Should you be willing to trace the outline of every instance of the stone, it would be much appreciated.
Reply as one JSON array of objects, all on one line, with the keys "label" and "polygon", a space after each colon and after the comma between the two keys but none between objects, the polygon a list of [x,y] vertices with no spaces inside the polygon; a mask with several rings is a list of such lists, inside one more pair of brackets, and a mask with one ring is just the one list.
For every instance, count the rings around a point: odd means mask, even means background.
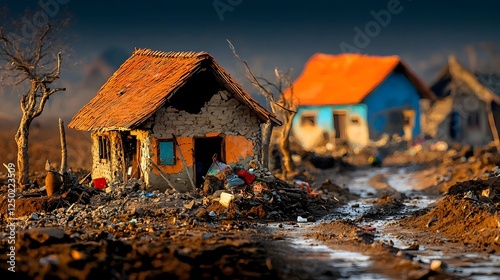
[{"label": "stone", "polygon": [[430,264],[430,268],[432,271],[436,271],[436,272],[441,270],[445,268],[446,268],[446,264],[443,261],[439,260],[432,260]]},{"label": "stone", "polygon": [[297,222],[301,223],[305,223],[309,221],[308,220],[307,218],[304,218],[300,216],[297,217]]},{"label": "stone", "polygon": [[490,199],[493,199],[496,195],[496,191],[490,188],[486,189],[484,189],[481,194],[481,195]]},{"label": "stone", "polygon": [[132,210],[132,214],[141,215],[145,214],[144,213],[144,209],[140,208],[134,208],[136,209]]},{"label": "stone", "polygon": [[420,246],[419,242],[417,241],[413,242],[406,250],[419,250]]},{"label": "stone", "polygon": [[41,266],[50,265],[58,265],[59,263],[59,259],[57,255],[53,254],[46,256],[40,259],[40,264]]},{"label": "stone", "polygon": [[185,209],[191,210],[193,207],[195,203],[194,199],[193,201],[192,199],[190,202],[183,205]]}]

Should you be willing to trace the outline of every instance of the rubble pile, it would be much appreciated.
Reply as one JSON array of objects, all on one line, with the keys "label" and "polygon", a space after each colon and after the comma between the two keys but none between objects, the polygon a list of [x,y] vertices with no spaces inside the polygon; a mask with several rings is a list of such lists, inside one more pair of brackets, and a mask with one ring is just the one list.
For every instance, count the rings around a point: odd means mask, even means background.
[{"label": "rubble pile", "polygon": [[250,168],[246,170],[239,166],[231,167],[219,162],[214,164],[207,174],[200,195],[204,197],[203,202],[208,205],[205,212],[201,211],[198,216],[212,215],[230,219],[263,219],[279,221],[286,220],[293,220],[300,216],[305,216],[312,220],[314,216],[332,207],[340,201],[334,195],[330,195],[326,192],[318,193],[312,190],[308,182],[295,180],[294,184],[290,184],[273,176],[269,171],[256,168]]},{"label": "rubble pile", "polygon": [[496,166],[500,164],[500,156],[493,145],[477,149],[467,145],[463,146],[456,145],[447,150],[442,159],[442,164],[435,168],[435,182],[430,188],[440,193],[446,193],[450,187],[454,186],[456,183],[476,179],[488,179],[491,172],[498,172]]},{"label": "rubble pile", "polygon": [[415,228],[443,235],[451,241],[460,243],[475,248],[479,248],[489,253],[498,253],[500,250],[500,180],[498,168],[484,174],[489,178],[485,180],[478,179],[466,181],[458,183],[449,188],[448,192],[444,198],[433,208],[423,213],[419,213],[402,221],[401,225],[411,228]]}]

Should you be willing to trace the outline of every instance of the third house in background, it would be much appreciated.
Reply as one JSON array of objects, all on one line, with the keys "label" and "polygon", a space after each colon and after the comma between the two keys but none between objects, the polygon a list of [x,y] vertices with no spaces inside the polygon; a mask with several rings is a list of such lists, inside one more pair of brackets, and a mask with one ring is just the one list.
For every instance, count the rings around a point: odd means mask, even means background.
[{"label": "third house in background", "polygon": [[[389,56],[385,57],[356,54],[348,54],[332,55],[317,53],[310,58],[301,74],[293,85],[293,98],[299,103],[299,108],[293,123],[293,134],[305,149],[312,149],[317,146],[331,143],[336,145],[346,144],[356,151],[360,150],[368,144],[370,140],[376,140],[385,133],[390,135],[397,134],[404,136],[410,139],[421,134],[421,118],[420,100],[425,99],[435,99],[434,95],[428,88],[401,60],[398,56]],[[291,89],[287,89],[286,95],[291,95]]]},{"label": "third house in background", "polygon": [[430,87],[439,99],[435,102],[429,103],[426,107],[425,111],[426,121],[423,127],[425,134],[437,139],[476,146],[480,146],[485,145],[494,140],[498,140],[498,135],[500,119],[500,97],[496,94],[500,93],[500,77],[494,74],[474,73],[460,64],[454,56],[450,56],[447,64]]}]

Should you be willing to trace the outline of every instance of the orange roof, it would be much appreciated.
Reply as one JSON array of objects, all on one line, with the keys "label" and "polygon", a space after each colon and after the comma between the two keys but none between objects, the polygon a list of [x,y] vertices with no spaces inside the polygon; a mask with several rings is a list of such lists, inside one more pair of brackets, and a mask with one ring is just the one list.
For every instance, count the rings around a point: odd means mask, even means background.
[{"label": "orange roof", "polygon": [[[330,55],[321,53],[317,53],[310,58],[301,74],[296,80],[293,85],[294,99],[295,97],[300,105],[334,105],[355,104],[359,103],[379,85],[398,67],[399,67],[417,89],[422,97],[434,99],[434,95],[423,82],[410,71],[402,62],[398,56],[389,56],[385,57],[356,54],[350,54]],[[290,88],[285,92],[285,96],[290,94]]]},{"label": "orange roof", "polygon": [[[248,106],[264,121],[270,120],[275,124],[280,125],[281,123],[274,115],[263,107],[237,84],[214,60],[207,52],[169,52],[155,51],[148,49],[136,49],[133,53],[108,80],[101,88],[95,97],[77,113],[69,124],[69,127],[81,130],[125,130],[137,127],[150,117],[165,104],[168,96],[182,87],[191,76],[206,67],[215,74],[216,79],[222,85],[240,101]],[[201,66],[201,62],[208,62],[208,68],[206,63]]]}]

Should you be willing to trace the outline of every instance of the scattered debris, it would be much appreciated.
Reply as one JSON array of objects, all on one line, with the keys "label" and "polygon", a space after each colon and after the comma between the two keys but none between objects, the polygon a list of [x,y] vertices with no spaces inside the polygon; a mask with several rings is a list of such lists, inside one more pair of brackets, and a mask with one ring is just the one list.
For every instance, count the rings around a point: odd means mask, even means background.
[{"label": "scattered debris", "polygon": [[229,203],[234,199],[234,195],[224,192],[222,192],[220,196],[220,201],[219,199],[220,204],[221,204],[225,207],[229,207]]}]

